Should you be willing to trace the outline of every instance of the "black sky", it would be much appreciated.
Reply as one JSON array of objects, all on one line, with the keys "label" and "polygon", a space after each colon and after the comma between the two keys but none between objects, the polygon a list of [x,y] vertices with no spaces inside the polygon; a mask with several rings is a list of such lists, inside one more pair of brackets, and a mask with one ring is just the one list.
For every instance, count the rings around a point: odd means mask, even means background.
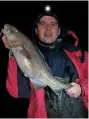
[{"label": "black sky", "polygon": [[4,23],[9,23],[15,26],[20,29],[20,30],[28,35],[29,33],[30,35],[30,29],[31,25],[35,20],[38,15],[42,12],[43,12],[44,8],[44,7],[46,4],[50,4],[52,7],[52,11],[56,13],[57,14],[62,25],[62,26],[67,28],[76,32],[77,36],[79,37],[80,45],[84,50],[88,50],[88,1],[25,1],[10,1],[6,2],[4,1],[0,1],[0,28],[2,28]]}]

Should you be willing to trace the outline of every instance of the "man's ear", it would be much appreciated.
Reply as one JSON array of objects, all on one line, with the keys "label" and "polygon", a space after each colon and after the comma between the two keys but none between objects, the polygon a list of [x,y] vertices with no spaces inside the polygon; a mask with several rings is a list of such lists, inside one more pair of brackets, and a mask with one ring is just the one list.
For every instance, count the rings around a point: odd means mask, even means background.
[{"label": "man's ear", "polygon": [[61,32],[61,28],[59,28],[59,32],[58,34],[59,36]]},{"label": "man's ear", "polygon": [[35,32],[37,36],[37,28],[35,28]]}]

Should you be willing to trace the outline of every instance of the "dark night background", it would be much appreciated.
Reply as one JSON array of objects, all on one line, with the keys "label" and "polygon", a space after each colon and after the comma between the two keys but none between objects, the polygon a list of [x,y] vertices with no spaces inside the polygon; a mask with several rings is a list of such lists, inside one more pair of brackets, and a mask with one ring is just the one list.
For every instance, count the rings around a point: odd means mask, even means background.
[{"label": "dark night background", "polygon": [[[85,50],[88,50],[88,1],[54,1],[29,1],[23,2],[25,1],[16,2],[12,1],[8,2],[0,1],[0,30],[6,22],[13,25],[28,36],[32,35],[31,34],[31,26],[34,21],[39,14],[40,13],[44,10],[44,6],[49,3],[52,7],[53,13],[54,11],[57,15],[58,14],[59,19],[63,27],[67,28],[74,31],[77,35],[79,39],[80,47]],[[4,48],[4,46],[0,37],[0,55],[1,53],[0,62],[0,88],[1,86],[0,93],[1,91],[0,98],[0,107],[2,111],[0,113],[0,117],[13,117],[26,117],[26,113],[27,111],[26,109],[28,105],[28,100],[26,99],[15,99],[8,94],[5,88],[6,73],[7,69],[8,55],[8,50]]]}]

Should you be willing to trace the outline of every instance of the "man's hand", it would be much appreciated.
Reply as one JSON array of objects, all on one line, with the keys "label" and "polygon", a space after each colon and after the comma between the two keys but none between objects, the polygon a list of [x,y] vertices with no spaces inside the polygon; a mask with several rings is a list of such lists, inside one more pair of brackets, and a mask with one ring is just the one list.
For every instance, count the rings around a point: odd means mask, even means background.
[{"label": "man's hand", "polygon": [[6,37],[5,38],[5,34],[2,38],[3,43],[4,43],[5,48],[9,49],[8,41]]},{"label": "man's hand", "polygon": [[77,98],[81,95],[81,89],[80,85],[74,82],[70,84],[73,86],[70,88],[65,90],[66,92],[70,97]]}]

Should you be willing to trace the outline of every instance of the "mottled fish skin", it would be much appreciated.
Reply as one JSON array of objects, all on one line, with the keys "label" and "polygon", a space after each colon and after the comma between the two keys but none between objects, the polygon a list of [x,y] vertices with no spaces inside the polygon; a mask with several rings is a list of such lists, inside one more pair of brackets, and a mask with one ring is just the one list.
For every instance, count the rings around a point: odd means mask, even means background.
[{"label": "mottled fish skin", "polygon": [[[5,24],[3,29],[2,30],[3,33],[7,38],[9,45],[10,50],[13,54],[15,58],[17,63],[21,70],[24,74],[25,76],[29,78],[33,85],[36,90],[40,89],[41,88],[45,88],[43,87],[48,86],[55,92],[56,92],[63,89],[69,88],[72,86],[69,84],[65,84],[61,82],[62,78],[60,77],[57,78],[60,80],[58,80],[52,75],[51,70],[46,63],[44,58],[43,56],[35,44],[33,44],[33,42],[26,36],[18,30],[18,29],[11,25],[7,24]],[[65,78],[64,80],[66,80]]]}]

